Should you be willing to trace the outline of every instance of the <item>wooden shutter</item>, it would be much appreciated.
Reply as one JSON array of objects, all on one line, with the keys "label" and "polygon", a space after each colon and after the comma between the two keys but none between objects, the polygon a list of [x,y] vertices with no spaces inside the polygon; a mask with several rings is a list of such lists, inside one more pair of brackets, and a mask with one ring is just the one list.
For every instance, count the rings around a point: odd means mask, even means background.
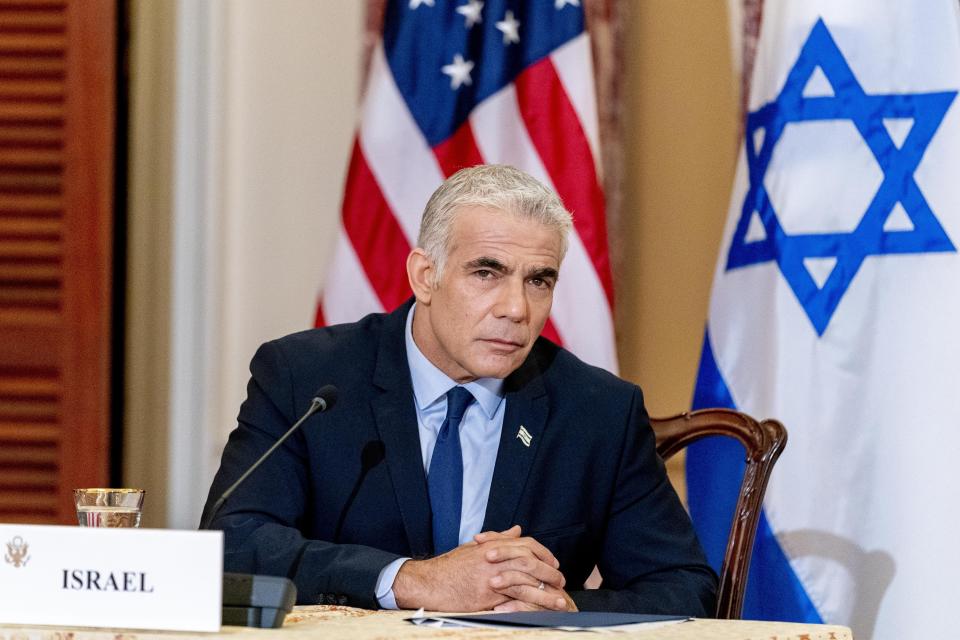
[{"label": "wooden shutter", "polygon": [[75,523],[71,489],[82,486],[105,486],[109,477],[109,412],[112,222],[115,93],[116,7],[114,0],[0,0],[0,522]]}]

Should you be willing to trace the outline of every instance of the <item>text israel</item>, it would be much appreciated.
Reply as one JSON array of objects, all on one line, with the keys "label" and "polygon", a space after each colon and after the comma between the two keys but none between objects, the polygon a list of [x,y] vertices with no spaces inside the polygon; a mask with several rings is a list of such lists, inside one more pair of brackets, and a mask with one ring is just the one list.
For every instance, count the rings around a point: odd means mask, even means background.
[{"label": "text israel", "polygon": [[104,573],[94,570],[65,569],[62,571],[63,577],[62,588],[66,590],[73,590],[131,592],[152,593],[154,587],[147,584],[147,578],[145,572],[114,572]]}]

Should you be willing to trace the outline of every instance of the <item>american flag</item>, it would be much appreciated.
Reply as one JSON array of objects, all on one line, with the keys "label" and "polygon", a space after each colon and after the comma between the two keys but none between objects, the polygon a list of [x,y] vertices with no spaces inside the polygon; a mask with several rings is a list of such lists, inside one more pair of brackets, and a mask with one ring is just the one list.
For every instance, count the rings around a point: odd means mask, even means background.
[{"label": "american flag", "polygon": [[613,294],[601,179],[597,116],[590,42],[579,0],[392,0],[386,6],[382,36],[372,55],[359,128],[353,148],[343,202],[341,226],[332,265],[318,304],[316,326],[357,320],[367,313],[394,309],[411,295],[404,267],[407,254],[416,243],[421,215],[429,196],[445,178],[461,168],[483,163],[510,164],[527,172],[555,190],[575,218],[569,249],[562,266],[551,315],[543,334],[588,362],[615,372],[617,368],[612,316]]}]

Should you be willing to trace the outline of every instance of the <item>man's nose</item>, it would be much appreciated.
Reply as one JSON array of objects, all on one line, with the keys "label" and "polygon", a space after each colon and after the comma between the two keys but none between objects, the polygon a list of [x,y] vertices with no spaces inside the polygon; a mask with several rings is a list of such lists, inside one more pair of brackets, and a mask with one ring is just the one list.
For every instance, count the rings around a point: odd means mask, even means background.
[{"label": "man's nose", "polygon": [[502,287],[500,293],[495,310],[496,317],[504,317],[516,322],[527,320],[529,307],[526,292],[524,280],[521,278],[507,278]]}]

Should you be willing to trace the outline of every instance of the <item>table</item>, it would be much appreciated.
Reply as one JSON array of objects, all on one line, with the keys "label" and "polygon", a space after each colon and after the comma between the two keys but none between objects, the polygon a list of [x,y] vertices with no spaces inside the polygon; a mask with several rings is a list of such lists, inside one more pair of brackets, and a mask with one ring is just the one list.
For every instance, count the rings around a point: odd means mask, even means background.
[{"label": "table", "polygon": [[[588,636],[553,630],[439,629],[416,626],[403,620],[412,614],[408,611],[374,611],[338,606],[296,607],[281,629],[255,629],[227,626],[218,634],[167,632],[122,631],[102,629],[69,629],[52,627],[0,625],[0,640],[184,640],[188,639],[265,640],[310,640],[341,638],[351,640],[381,640],[392,638],[411,640],[437,640],[457,637],[466,640],[486,640],[531,638],[537,640],[579,640]],[[640,638],[644,640],[853,640],[850,629],[842,626],[751,621],[735,621],[696,619],[692,621],[629,634],[615,634],[616,638]]]}]

